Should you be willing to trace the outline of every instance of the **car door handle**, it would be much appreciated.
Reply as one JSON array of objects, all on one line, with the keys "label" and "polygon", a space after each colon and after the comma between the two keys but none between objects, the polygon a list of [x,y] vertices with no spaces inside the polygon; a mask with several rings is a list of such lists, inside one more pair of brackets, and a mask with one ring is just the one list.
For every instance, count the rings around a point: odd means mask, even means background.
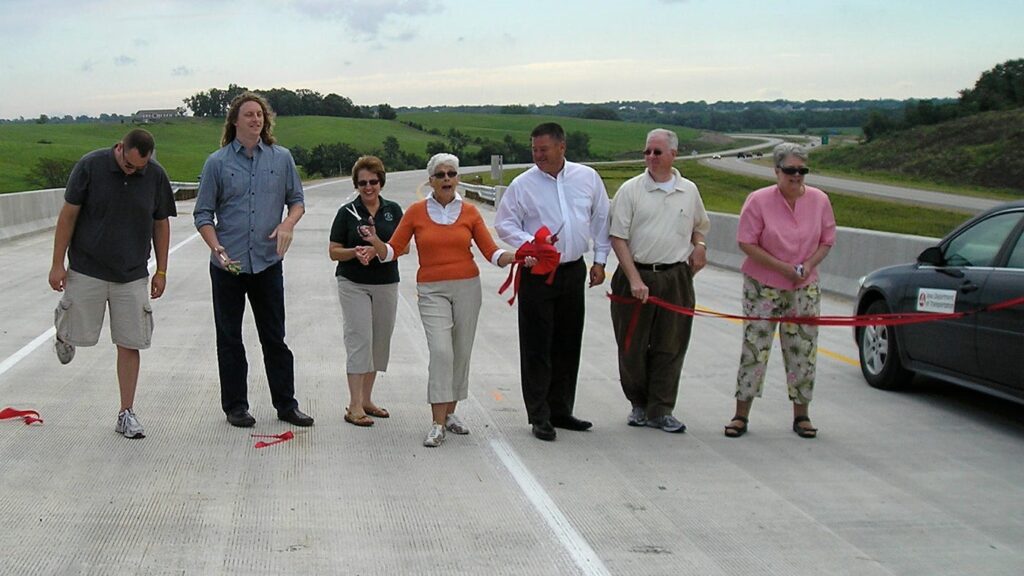
[{"label": "car door handle", "polygon": [[960,289],[962,293],[968,294],[978,290],[979,286],[972,282],[965,282]]}]

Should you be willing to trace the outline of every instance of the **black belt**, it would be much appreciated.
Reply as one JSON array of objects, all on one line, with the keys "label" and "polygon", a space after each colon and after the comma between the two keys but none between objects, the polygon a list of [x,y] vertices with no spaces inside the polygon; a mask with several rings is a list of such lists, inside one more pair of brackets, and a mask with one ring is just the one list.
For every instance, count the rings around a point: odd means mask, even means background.
[{"label": "black belt", "polygon": [[635,267],[640,270],[659,271],[668,270],[677,266],[684,263],[680,262],[675,262],[673,263],[662,263],[652,264],[634,263]]},{"label": "black belt", "polygon": [[562,267],[569,266],[581,263],[583,259],[582,257],[572,261],[566,262],[561,262],[558,267]]}]

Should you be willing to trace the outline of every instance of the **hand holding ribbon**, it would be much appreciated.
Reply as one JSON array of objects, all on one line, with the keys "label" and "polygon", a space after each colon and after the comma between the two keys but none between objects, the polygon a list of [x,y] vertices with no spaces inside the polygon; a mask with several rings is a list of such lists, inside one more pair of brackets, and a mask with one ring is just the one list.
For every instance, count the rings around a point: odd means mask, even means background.
[{"label": "hand holding ribbon", "polygon": [[[530,267],[533,275],[547,275],[546,284],[552,284],[559,264],[561,256],[553,244],[557,239],[545,225],[536,232],[533,240],[522,245],[517,251],[507,279],[497,292],[502,295],[514,282],[513,294],[508,302],[511,307],[518,293],[520,278],[522,271],[520,265]],[[531,267],[528,259],[532,259],[536,262]]]}]

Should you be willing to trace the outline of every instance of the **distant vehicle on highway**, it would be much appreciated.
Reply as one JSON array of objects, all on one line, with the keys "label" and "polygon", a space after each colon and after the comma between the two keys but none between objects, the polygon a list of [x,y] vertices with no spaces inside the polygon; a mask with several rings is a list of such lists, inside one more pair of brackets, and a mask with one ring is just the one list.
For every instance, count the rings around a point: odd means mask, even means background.
[{"label": "distant vehicle on highway", "polygon": [[719,154],[714,154],[712,157],[713,160],[717,160],[721,159],[721,155]]},{"label": "distant vehicle on highway", "polygon": [[[855,310],[857,314],[900,312],[958,312],[974,310],[1024,296],[1024,201],[1017,201],[995,207],[967,221],[944,238],[938,245],[924,250],[915,263],[888,267],[873,272],[862,279]],[[905,387],[916,373],[929,376],[1019,401],[1024,401],[1024,304],[1015,307],[973,314],[961,318],[890,327],[876,326],[855,329],[862,372],[868,383],[876,388],[893,390]]]}]

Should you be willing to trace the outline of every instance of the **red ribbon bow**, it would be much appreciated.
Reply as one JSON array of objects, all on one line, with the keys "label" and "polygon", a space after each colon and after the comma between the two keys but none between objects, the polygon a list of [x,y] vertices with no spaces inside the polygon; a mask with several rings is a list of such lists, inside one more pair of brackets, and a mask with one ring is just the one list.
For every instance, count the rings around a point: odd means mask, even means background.
[{"label": "red ribbon bow", "polygon": [[39,413],[33,410],[19,410],[9,407],[7,407],[0,411],[0,420],[18,418],[22,418],[26,425],[30,425],[34,423],[44,423],[39,414]]},{"label": "red ribbon bow", "polygon": [[[557,236],[553,236],[547,226],[542,226],[535,234],[534,240],[523,244],[517,251],[507,279],[499,289],[498,293],[503,294],[514,283],[512,296],[508,301],[510,307],[514,302],[519,290],[522,267],[527,257],[533,257],[538,261],[529,271],[536,275],[547,275],[546,284],[551,285],[560,262],[561,255],[554,246]],[[551,236],[551,242],[547,241]]]},{"label": "red ribbon bow", "polygon": [[254,448],[259,449],[289,441],[295,437],[294,433],[290,431],[279,434],[252,434],[252,438],[271,438],[276,439],[270,442],[258,441],[254,444]]}]

